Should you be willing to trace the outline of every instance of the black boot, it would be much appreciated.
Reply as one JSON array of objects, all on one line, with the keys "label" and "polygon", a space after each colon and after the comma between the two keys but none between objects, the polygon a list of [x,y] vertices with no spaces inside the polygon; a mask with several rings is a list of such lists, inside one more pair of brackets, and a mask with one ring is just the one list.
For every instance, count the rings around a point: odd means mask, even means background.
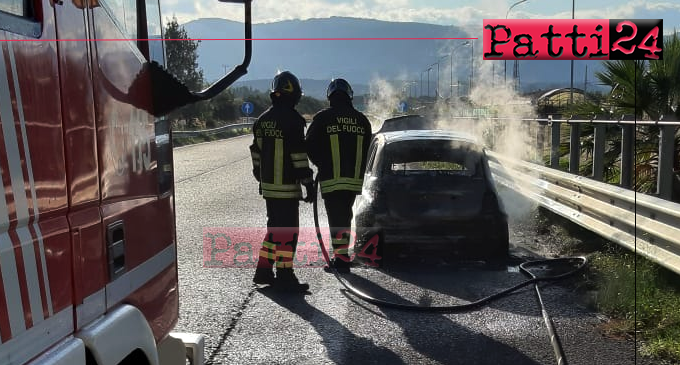
[{"label": "black boot", "polygon": [[254,276],[253,281],[256,284],[267,284],[271,285],[275,283],[275,276],[273,270],[269,268],[257,268]]},{"label": "black boot", "polygon": [[284,269],[277,269],[276,281],[275,282],[274,287],[278,290],[297,293],[306,293],[309,289],[309,285],[306,283],[300,283],[298,279],[295,275],[292,268],[286,268]]}]

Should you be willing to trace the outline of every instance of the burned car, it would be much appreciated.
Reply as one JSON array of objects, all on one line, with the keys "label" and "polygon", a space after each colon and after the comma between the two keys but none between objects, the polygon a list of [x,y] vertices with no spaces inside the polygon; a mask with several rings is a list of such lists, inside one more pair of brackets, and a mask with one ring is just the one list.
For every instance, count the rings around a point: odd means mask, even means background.
[{"label": "burned car", "polygon": [[499,259],[507,256],[509,247],[507,215],[497,192],[484,149],[473,137],[455,132],[436,130],[407,130],[376,133],[369,153],[362,194],[357,197],[354,207],[353,230],[356,235],[356,245],[353,252],[370,252],[369,243],[377,247],[377,252],[384,252],[392,247],[405,244],[415,249],[428,248],[446,249],[460,256],[487,259]]}]

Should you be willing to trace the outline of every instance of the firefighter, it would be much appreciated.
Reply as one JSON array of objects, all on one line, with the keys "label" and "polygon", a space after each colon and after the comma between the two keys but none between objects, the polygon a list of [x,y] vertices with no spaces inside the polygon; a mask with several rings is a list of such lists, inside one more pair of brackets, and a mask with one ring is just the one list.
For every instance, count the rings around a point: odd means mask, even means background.
[{"label": "firefighter", "polygon": [[349,83],[344,79],[338,78],[331,81],[327,89],[327,97],[331,106],[317,113],[308,129],[306,137],[309,158],[318,168],[318,179],[327,214],[330,229],[333,258],[330,264],[340,272],[348,273],[350,269],[349,247],[350,241],[350,227],[353,214],[352,209],[356,196],[361,193],[368,151],[372,136],[371,125],[365,115],[355,109],[353,105],[353,92]]},{"label": "firefighter", "polygon": [[[267,232],[260,250],[258,264],[253,281],[257,284],[270,284],[281,289],[296,292],[306,292],[309,288],[308,284],[299,282],[293,271],[293,260],[296,249],[299,230],[299,201],[303,198],[301,185],[305,187],[308,202],[313,192],[312,171],[309,166],[304,137],[305,119],[296,111],[295,107],[301,98],[302,92],[299,80],[291,73],[287,71],[277,74],[273,80],[270,95],[272,106],[258,117],[253,126],[254,141],[250,147],[253,166],[253,173],[259,184],[260,194],[265,198],[267,214]],[[276,276],[272,267],[276,266]]]}]

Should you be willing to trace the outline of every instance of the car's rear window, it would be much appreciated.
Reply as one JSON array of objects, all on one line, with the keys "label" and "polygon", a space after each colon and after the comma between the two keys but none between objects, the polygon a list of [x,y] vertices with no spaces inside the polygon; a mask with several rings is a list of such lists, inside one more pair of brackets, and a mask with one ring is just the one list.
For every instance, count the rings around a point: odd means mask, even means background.
[{"label": "car's rear window", "polygon": [[456,171],[465,174],[474,174],[474,166],[466,166],[457,162],[441,161],[433,161],[417,161],[401,163],[392,163],[391,168],[392,171],[398,171],[402,170],[409,171],[416,171],[420,170],[425,171]]},{"label": "car's rear window", "polygon": [[392,143],[386,146],[384,157],[383,170],[388,173],[399,173],[410,174],[422,172],[439,172],[472,177],[481,175],[481,153],[476,146],[466,143],[443,140],[420,140],[418,141],[405,141]]}]

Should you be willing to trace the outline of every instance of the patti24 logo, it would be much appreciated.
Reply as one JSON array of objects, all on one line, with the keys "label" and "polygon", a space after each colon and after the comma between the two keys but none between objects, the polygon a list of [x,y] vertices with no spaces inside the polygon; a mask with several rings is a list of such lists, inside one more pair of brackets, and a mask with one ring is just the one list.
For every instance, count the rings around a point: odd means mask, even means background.
[{"label": "patti24 logo", "polygon": [[589,59],[612,60],[656,60],[663,59],[663,19],[606,19],[602,20],[546,19],[503,19],[499,20],[484,20],[483,29],[484,60],[527,60],[531,59],[542,60],[580,60]]}]

